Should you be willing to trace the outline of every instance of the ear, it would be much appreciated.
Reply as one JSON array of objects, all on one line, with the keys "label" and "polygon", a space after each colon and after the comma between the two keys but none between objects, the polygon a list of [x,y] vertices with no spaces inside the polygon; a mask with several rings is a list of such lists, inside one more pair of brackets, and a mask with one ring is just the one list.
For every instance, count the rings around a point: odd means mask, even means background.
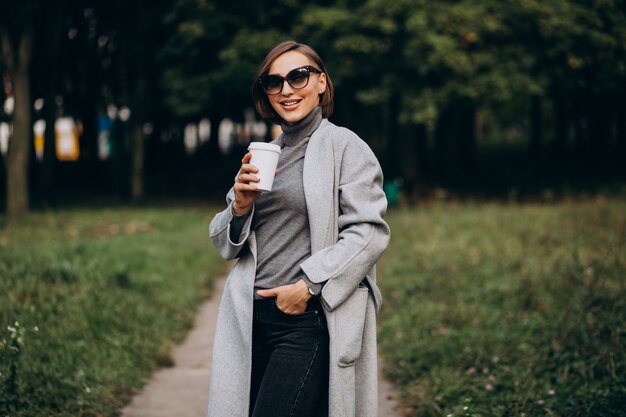
[{"label": "ear", "polygon": [[323,94],[325,92],[326,88],[326,75],[325,73],[321,73],[319,76],[319,94]]}]

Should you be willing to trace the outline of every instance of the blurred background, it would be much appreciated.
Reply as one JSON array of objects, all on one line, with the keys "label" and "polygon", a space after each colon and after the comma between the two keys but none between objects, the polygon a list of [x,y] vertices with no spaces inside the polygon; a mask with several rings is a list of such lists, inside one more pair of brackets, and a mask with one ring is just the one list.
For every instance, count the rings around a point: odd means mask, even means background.
[{"label": "blurred background", "polygon": [[276,0],[270,1],[166,0],[0,0],[0,416],[117,416],[158,367],[172,366],[171,349],[186,336],[200,303],[212,294],[215,280],[229,271],[207,238],[207,227],[215,212],[224,209],[224,198],[250,140],[269,140],[272,127],[255,114],[250,92],[258,66],[271,47],[287,38],[310,44],[322,55],[336,88],[335,111],[330,120],[357,132],[377,154],[385,174],[392,240],[379,263],[379,283],[385,299],[379,318],[379,345],[387,377],[396,385],[405,416],[623,416],[626,409],[626,13],[626,0]]},{"label": "blurred background", "polygon": [[255,114],[249,92],[257,69],[268,50],[280,40],[294,39],[310,44],[320,52],[336,85],[336,109],[331,121],[351,128],[370,144],[380,159],[392,194],[399,190],[411,201],[445,193],[514,199],[574,192],[622,184],[626,176],[626,25],[623,1],[451,1],[265,1],[219,2],[206,0],[152,1],[66,1],[30,1],[2,6],[2,81],[0,123],[0,194],[11,210],[97,199],[124,201],[151,198],[206,198],[223,195],[249,140],[269,140],[270,127]]}]

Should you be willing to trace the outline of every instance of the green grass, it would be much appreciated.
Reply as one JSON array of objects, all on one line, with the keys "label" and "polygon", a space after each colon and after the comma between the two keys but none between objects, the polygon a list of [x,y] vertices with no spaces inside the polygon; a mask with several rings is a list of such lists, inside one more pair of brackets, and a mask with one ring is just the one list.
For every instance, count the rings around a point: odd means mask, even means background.
[{"label": "green grass", "polygon": [[[431,204],[412,209],[391,210],[388,217],[393,233],[391,244],[380,263],[380,282],[386,299],[380,318],[380,346],[386,360],[389,375],[400,387],[409,414],[416,416],[481,416],[619,416],[626,407],[626,200],[615,199],[547,205]],[[213,211],[205,208],[181,209],[153,208],[36,212],[10,221],[0,216],[0,416],[113,416],[147,380],[152,369],[169,364],[169,349],[186,334],[198,305],[209,293],[213,278],[226,270],[205,233]]]},{"label": "green grass", "polygon": [[626,407],[626,200],[599,198],[588,202],[564,202],[548,205],[437,204],[390,211],[388,217],[392,230],[392,241],[379,266],[380,282],[385,298],[380,319],[380,345],[387,364],[387,373],[400,387],[408,415],[416,416],[622,416]]},{"label": "green grass", "polygon": [[0,216],[0,380],[0,416],[113,416],[147,380],[152,370],[170,363],[169,351],[186,333],[192,323],[199,303],[209,295],[213,279],[225,270],[207,235],[207,228],[213,211],[206,208],[142,208],[134,209],[112,208],[33,213],[10,220]]}]

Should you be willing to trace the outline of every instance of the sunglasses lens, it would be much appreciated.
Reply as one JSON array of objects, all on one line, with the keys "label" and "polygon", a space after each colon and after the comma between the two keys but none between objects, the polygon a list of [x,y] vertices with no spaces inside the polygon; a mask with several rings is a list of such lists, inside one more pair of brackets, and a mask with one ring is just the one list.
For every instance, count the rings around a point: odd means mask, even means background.
[{"label": "sunglasses lens", "polygon": [[[297,68],[288,73],[286,77],[284,78],[278,75],[265,75],[260,78],[260,83],[267,95],[274,95],[280,93],[282,90],[285,79],[293,89],[300,89],[306,87],[309,80],[310,72],[314,70],[311,66],[307,66],[305,67]],[[316,70],[316,74],[320,72]]]},{"label": "sunglasses lens", "polygon": [[292,71],[287,75],[287,81],[292,87],[297,89],[305,87],[307,85],[309,77],[309,71],[304,68],[300,68]]},{"label": "sunglasses lens", "polygon": [[264,89],[267,94],[277,94],[282,89],[283,81],[281,77],[274,75],[267,75],[261,78],[261,83]]}]

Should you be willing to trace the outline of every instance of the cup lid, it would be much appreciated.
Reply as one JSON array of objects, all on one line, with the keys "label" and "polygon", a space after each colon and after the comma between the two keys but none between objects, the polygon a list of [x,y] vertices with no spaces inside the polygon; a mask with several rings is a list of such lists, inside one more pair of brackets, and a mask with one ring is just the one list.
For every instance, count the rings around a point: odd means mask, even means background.
[{"label": "cup lid", "polygon": [[248,150],[267,150],[276,152],[281,153],[281,149],[279,145],[263,142],[251,142],[248,147]]}]

